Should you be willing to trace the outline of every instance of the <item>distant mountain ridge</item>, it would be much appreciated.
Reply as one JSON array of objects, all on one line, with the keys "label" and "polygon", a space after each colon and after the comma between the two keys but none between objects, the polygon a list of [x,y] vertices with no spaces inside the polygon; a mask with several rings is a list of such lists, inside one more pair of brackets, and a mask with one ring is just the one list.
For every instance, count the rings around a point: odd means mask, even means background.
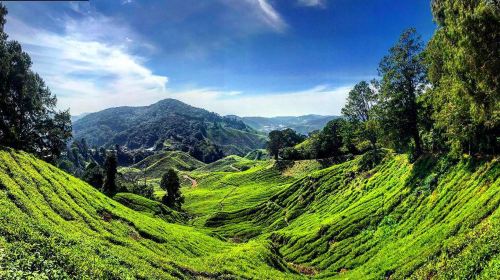
[{"label": "distant mountain ridge", "polygon": [[212,162],[226,155],[233,154],[243,155],[252,150],[264,147],[265,143],[265,136],[261,134],[240,120],[230,117],[224,117],[212,112],[191,106],[175,99],[165,99],[149,106],[133,107],[126,106],[106,109],[98,112],[89,114],[73,122],[73,134],[75,139],[85,138],[89,146],[103,146],[110,147],[116,145],[124,146],[130,149],[151,149],[158,150],[165,149],[189,152],[194,157],[205,162]]},{"label": "distant mountain ridge", "polygon": [[319,130],[323,128],[328,122],[334,119],[339,118],[339,116],[328,116],[309,114],[311,115],[297,116],[289,116],[267,117],[240,117],[239,119],[249,126],[259,131],[263,132],[268,133],[273,130],[279,130],[287,128],[290,128],[302,134],[306,135],[311,132],[315,130]]}]

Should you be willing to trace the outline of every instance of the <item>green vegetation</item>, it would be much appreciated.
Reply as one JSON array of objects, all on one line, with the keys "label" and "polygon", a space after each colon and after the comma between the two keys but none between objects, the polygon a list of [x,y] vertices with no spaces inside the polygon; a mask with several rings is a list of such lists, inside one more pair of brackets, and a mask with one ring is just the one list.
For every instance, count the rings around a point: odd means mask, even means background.
[{"label": "green vegetation", "polygon": [[233,212],[222,212],[209,219],[206,224],[225,236],[245,240],[259,236],[272,240],[287,262],[299,265],[302,269],[314,272],[320,277],[336,277],[350,279],[379,279],[389,276],[393,279],[425,279],[429,278],[444,279],[496,279],[500,274],[500,210],[500,166],[497,159],[483,160],[466,159],[457,163],[425,156],[411,165],[406,156],[387,154],[381,163],[370,169],[372,158],[368,155],[310,174],[257,206]]},{"label": "green vegetation", "polygon": [[111,200],[89,185],[26,153],[7,150],[0,152],[0,247],[3,253],[0,259],[1,277],[6,278],[51,275],[59,275],[61,279],[78,276],[82,278],[136,278],[151,279],[204,277],[209,278],[228,278],[287,279],[300,278],[301,274],[319,277],[377,279],[389,276],[393,279],[436,277],[440,279],[495,279],[499,276],[500,246],[500,167],[498,159],[464,159],[458,162],[426,156],[413,163],[406,156],[380,150],[325,169],[316,161],[279,162],[261,161],[246,171],[218,172],[193,171],[188,174],[196,179],[199,185],[181,189],[186,198],[185,210],[199,218],[193,223],[185,213],[174,211],[159,202],[128,193],[119,193]]},{"label": "green vegetation", "polygon": [[144,176],[148,178],[160,178],[165,170],[172,168],[178,171],[189,171],[206,166],[203,162],[199,161],[188,154],[184,152],[178,151],[165,151],[153,155],[148,157],[141,161],[133,165],[129,168],[124,168],[119,171],[124,172],[136,172],[138,176]]},{"label": "green vegetation", "polygon": [[[170,223],[143,213],[150,210],[135,211],[107,197],[91,186],[26,153],[8,150],[0,152],[0,227],[0,278],[5,279],[47,278],[54,279],[76,278],[81,279],[166,279],[203,277],[208,278],[242,278],[278,279],[293,278],[294,274],[285,274],[291,271],[270,248],[270,244],[254,241],[244,244],[231,244],[208,235],[207,231]],[[141,201],[133,204],[145,204]]]},{"label": "green vegetation", "polygon": [[151,149],[160,150],[165,148],[187,152],[194,157],[203,162],[212,162],[232,153],[243,155],[253,150],[264,146],[265,138],[239,120],[229,117],[223,117],[208,111],[190,106],[174,99],[167,99],[151,105],[143,107],[121,107],[108,109],[87,115],[73,124],[73,132],[76,139],[86,138],[89,145],[111,147],[118,145],[123,146],[131,150],[141,149]]},{"label": "green vegetation", "polygon": [[[6,9],[0,4],[0,102],[0,144],[12,147],[0,149],[0,279],[308,279],[500,279],[500,196],[498,68],[500,55],[498,47],[500,12],[497,2],[485,0],[469,1],[433,0],[432,7],[439,28],[426,49],[414,29],[407,29],[379,65],[380,80],[358,83],[349,94],[343,118],[329,121],[323,129],[303,136],[290,129],[269,132],[268,153],[262,149],[265,138],[234,116],[223,117],[172,99],[164,100],[150,106],[113,108],[85,116],[74,124],[76,139],[56,162],[69,135],[68,113],[55,111],[55,99],[39,77],[30,70],[31,62],[18,43],[9,41],[3,31]],[[88,184],[19,148],[31,152],[85,179]]]},{"label": "green vegetation", "polygon": [[168,222],[173,223],[185,223],[189,217],[185,213],[181,212],[177,212],[157,201],[151,200],[142,196],[131,193],[118,193],[112,198],[129,208],[142,213],[152,217],[158,217]]},{"label": "green vegetation", "polygon": [[50,91],[41,77],[31,69],[32,62],[28,54],[24,52],[21,45],[16,41],[8,40],[8,35],[4,32],[5,18],[8,10],[0,2],[0,145],[12,147],[35,153],[47,160],[54,161],[64,149],[66,141],[71,137],[71,124],[69,111],[58,111],[56,107],[57,99]]}]

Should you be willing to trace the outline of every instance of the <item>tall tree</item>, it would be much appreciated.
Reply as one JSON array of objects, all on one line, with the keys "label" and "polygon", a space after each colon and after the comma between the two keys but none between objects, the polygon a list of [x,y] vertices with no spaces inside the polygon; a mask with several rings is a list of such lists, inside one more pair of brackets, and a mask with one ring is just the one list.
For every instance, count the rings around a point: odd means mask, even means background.
[{"label": "tall tree", "polygon": [[500,16],[500,5],[498,0],[473,0],[469,1],[443,0],[432,0],[432,9],[435,19],[438,24],[438,29],[429,43],[426,53],[427,61],[429,65],[429,79],[432,85],[432,102],[434,111],[433,116],[436,130],[444,131],[448,145],[454,154],[477,152],[498,153],[500,134]]},{"label": "tall tree", "polygon": [[57,157],[65,147],[65,143],[71,136],[71,124],[69,112],[56,110],[57,99],[50,91],[40,76],[31,70],[32,63],[28,54],[23,51],[21,45],[15,41],[9,41],[7,35],[4,31],[5,17],[8,11],[0,2],[0,145],[8,146],[37,154],[43,158],[52,161]]},{"label": "tall tree", "polygon": [[106,195],[111,196],[115,195],[117,192],[116,180],[117,168],[117,160],[116,155],[114,152],[110,152],[107,156],[104,165],[105,173],[105,177],[103,187],[103,191]]},{"label": "tall tree", "polygon": [[160,187],[166,191],[166,193],[162,200],[164,204],[172,208],[176,209],[180,209],[182,204],[184,201],[184,197],[181,195],[179,178],[176,171],[172,169],[168,169],[163,175],[160,183]]},{"label": "tall tree", "polygon": [[[377,132],[373,129],[376,127],[374,123],[375,121],[373,117],[373,108],[376,103],[377,99],[376,91],[371,87],[369,83],[365,81],[362,81],[357,84],[354,87],[349,93],[347,99],[346,104],[342,109],[342,113],[350,123],[345,125],[343,129],[347,132],[351,132],[354,135],[358,135],[365,139],[370,141],[373,147],[375,146],[377,138],[376,136]],[[354,130],[356,131],[349,131]]]},{"label": "tall tree", "polygon": [[410,146],[411,140],[413,140],[414,150],[414,155],[417,156],[421,154],[422,150],[418,124],[419,107],[417,101],[417,97],[424,91],[426,84],[426,70],[422,54],[423,50],[423,43],[415,29],[411,28],[403,32],[398,41],[389,51],[389,54],[382,59],[379,66],[379,73],[382,78],[380,83],[379,106],[382,127],[389,137],[389,139],[397,148],[406,149]]}]

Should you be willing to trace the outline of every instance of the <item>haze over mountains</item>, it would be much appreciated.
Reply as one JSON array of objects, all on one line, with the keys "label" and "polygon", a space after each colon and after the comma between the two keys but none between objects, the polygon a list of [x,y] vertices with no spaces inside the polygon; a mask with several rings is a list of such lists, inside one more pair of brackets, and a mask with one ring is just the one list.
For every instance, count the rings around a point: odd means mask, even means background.
[{"label": "haze over mountains", "polygon": [[327,116],[311,114],[310,115],[298,116],[287,116],[269,117],[271,118],[263,117],[242,117],[241,120],[248,125],[257,130],[268,133],[273,130],[281,130],[286,128],[290,128],[294,130],[299,133],[306,135],[313,131],[322,129],[328,122],[334,119],[338,118],[338,116]]}]

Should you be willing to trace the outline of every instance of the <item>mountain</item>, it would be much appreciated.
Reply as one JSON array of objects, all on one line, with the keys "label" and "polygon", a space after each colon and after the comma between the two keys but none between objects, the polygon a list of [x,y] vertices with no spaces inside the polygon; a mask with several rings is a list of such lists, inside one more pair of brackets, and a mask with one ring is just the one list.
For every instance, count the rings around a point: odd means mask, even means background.
[{"label": "mountain", "polygon": [[73,122],[73,123],[89,114],[90,113],[81,113],[83,114],[76,115],[72,115],[71,118],[71,122]]},{"label": "mountain", "polygon": [[165,99],[149,106],[137,107],[119,107],[107,109],[99,112],[89,114],[73,123],[73,133],[75,139],[85,138],[89,146],[105,146],[110,147],[116,145],[124,146],[131,150],[138,149],[162,149],[179,150],[187,152],[196,158],[205,162],[212,162],[226,155],[233,154],[244,155],[248,152],[263,147],[265,143],[265,137],[238,119],[227,117],[223,117],[217,114],[206,110],[193,107],[174,99]]},{"label": "mountain", "polygon": [[298,116],[286,116],[266,118],[267,117],[245,117],[239,118],[249,126],[259,131],[267,133],[273,130],[279,130],[287,128],[290,128],[302,134],[306,135],[310,132],[321,129],[331,120],[339,117],[337,116],[330,116],[314,115],[310,115]]}]

